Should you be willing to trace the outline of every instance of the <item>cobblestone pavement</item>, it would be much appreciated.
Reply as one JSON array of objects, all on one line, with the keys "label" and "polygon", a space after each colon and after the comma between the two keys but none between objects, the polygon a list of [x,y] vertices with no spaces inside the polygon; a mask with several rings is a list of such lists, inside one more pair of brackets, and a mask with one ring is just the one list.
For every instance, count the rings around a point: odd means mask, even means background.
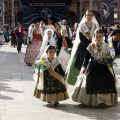
[{"label": "cobblestone pavement", "polygon": [[[34,75],[34,70],[32,67],[28,66],[25,65],[24,60],[25,46],[23,46],[22,51],[22,53],[17,54],[16,48],[10,47],[8,46],[10,45],[2,45],[4,46],[0,46],[0,120],[120,120],[120,89],[118,89],[118,103],[116,106],[104,108],[95,107],[91,107],[80,105],[79,104],[74,102],[70,99],[59,103],[61,103],[57,108],[53,107],[53,104],[48,104],[44,103],[37,99],[33,97],[33,93],[35,84],[32,78],[33,73]],[[118,65],[115,69],[117,76],[120,80],[120,59],[117,60]],[[69,86],[68,92],[70,94],[72,90],[72,86]]]}]

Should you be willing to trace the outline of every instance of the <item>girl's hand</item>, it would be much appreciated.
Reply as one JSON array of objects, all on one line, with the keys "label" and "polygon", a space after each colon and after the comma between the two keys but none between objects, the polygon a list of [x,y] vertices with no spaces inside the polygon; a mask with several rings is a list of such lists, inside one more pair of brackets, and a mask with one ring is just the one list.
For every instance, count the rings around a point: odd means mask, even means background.
[{"label": "girl's hand", "polygon": [[82,74],[85,74],[86,72],[86,68],[83,68],[82,70]]}]

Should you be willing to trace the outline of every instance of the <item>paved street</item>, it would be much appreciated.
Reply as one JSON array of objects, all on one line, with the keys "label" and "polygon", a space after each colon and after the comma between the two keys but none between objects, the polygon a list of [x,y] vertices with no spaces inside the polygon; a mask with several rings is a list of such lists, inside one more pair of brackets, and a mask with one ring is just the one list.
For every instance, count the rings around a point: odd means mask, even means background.
[{"label": "paved street", "polygon": [[[33,97],[33,93],[35,84],[32,78],[33,73],[34,75],[34,70],[32,67],[28,66],[25,65],[24,60],[25,46],[23,46],[22,51],[23,52],[18,54],[16,48],[10,47],[8,46],[10,45],[3,45],[5,46],[0,46],[0,120],[120,120],[120,87],[118,90],[118,104],[115,106],[106,108],[90,107],[79,105],[80,104],[74,102],[70,99],[59,103],[61,103],[57,108],[53,107],[53,104],[48,104],[44,103],[37,99]],[[120,58],[116,61],[118,62],[118,67],[114,69],[120,82]],[[72,90],[72,86],[69,86],[68,92],[70,94]]]}]

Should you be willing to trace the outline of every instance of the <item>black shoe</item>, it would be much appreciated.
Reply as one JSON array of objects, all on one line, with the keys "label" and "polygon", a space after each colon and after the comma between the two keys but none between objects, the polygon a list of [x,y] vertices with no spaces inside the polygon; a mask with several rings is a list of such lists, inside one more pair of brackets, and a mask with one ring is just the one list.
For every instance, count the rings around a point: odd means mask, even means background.
[{"label": "black shoe", "polygon": [[57,107],[59,104],[58,100],[57,102],[54,102],[54,107]]},{"label": "black shoe", "polygon": [[103,108],[105,108],[107,105],[103,103],[102,102],[99,106]]},{"label": "black shoe", "polygon": [[46,103],[50,103],[52,102],[48,102]]}]

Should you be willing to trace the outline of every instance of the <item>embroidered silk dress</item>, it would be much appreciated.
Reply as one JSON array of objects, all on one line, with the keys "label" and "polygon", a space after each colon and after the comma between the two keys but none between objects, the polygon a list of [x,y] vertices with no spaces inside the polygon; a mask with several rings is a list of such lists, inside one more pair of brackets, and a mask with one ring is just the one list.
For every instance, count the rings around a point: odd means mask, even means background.
[{"label": "embroidered silk dress", "polygon": [[34,30],[33,33],[33,39],[31,45],[28,45],[26,51],[24,62],[29,65],[29,64],[33,64],[35,60],[35,59],[38,55],[40,51],[40,49],[42,42],[42,38],[41,34],[36,32],[36,30]]},{"label": "embroidered silk dress", "polygon": [[[39,81],[37,78],[37,81],[34,79],[37,83],[36,84],[35,90],[34,92],[34,96],[44,102],[53,102],[60,101],[68,99],[68,95],[65,85],[62,83],[49,72],[49,70],[42,70],[41,73],[42,71],[42,76],[40,73],[40,77],[41,77]],[[56,57],[55,57],[51,63],[47,57],[48,64],[52,64],[53,68],[53,70],[57,73],[62,77],[66,76],[65,75],[64,71],[63,70],[61,65]],[[39,87],[39,85],[42,80],[43,82],[42,81],[43,87],[41,87],[43,88]],[[32,78],[35,78],[37,76],[35,75],[33,76],[36,76]]]}]

